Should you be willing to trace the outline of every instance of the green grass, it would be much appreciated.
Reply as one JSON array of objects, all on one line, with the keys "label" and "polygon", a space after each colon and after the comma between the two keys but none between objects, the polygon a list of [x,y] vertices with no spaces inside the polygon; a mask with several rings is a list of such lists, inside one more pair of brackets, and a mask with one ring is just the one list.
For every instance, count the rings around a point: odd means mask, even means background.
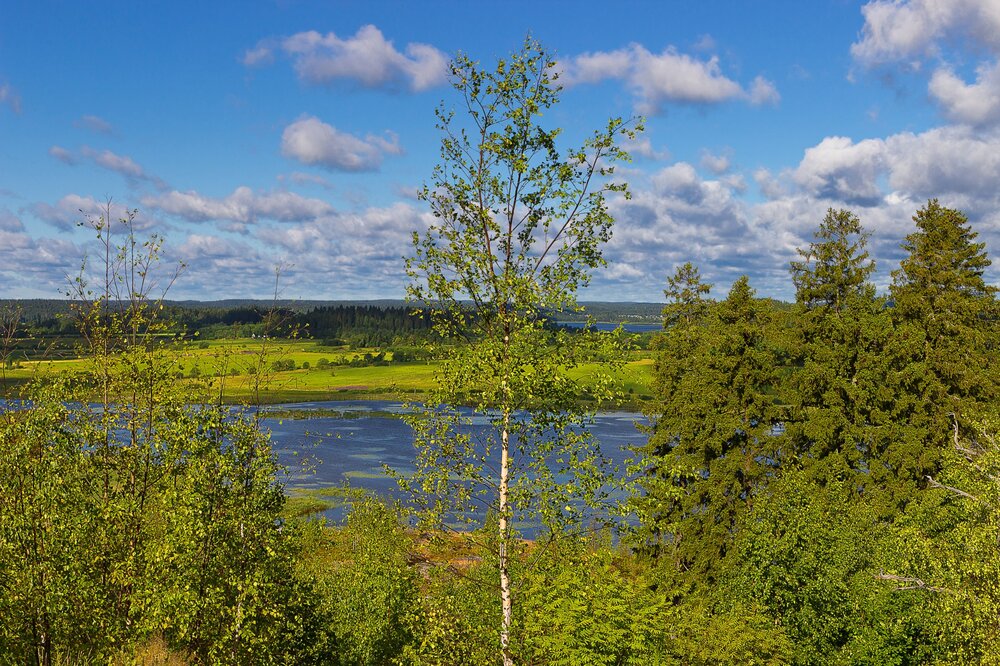
[{"label": "green grass", "polygon": [[[248,403],[276,404],[293,402],[362,399],[417,400],[433,388],[438,362],[428,361],[359,367],[335,364],[370,353],[374,355],[382,350],[324,346],[316,340],[267,340],[238,339],[186,342],[174,346],[176,368],[173,372],[183,381],[192,383],[192,391],[209,384],[213,396],[221,391],[224,400],[231,403]],[[13,386],[38,376],[85,370],[87,359],[24,361],[17,368],[6,370],[7,384]],[[652,361],[639,357],[627,364],[619,377],[630,401],[636,404],[649,399]],[[576,368],[570,375],[585,383],[588,377],[603,370],[601,364],[591,363]],[[272,370],[274,362],[293,361],[297,369],[278,372]],[[323,368],[316,366],[324,359],[332,364]]]},{"label": "green grass", "polygon": [[282,517],[287,518],[302,518],[314,515],[335,507],[333,503],[316,498],[296,495],[291,495],[286,500],[282,512]]}]

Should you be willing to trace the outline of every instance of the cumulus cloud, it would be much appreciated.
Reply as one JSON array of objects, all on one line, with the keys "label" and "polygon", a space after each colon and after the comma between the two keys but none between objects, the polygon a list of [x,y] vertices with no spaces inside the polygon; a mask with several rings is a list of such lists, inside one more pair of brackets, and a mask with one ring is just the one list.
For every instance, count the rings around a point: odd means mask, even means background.
[{"label": "cumulus cloud", "polygon": [[697,51],[714,51],[717,45],[715,40],[710,34],[702,34],[693,45],[693,49]]},{"label": "cumulus cloud", "polygon": [[[67,230],[89,220],[97,220],[108,217],[109,202],[96,200],[92,197],[75,194],[67,194],[54,204],[39,202],[31,205],[28,209],[36,217],[61,230]],[[110,218],[114,221],[127,218],[130,208],[124,205],[116,202],[110,202]],[[136,229],[147,228],[151,224],[148,216],[143,216],[136,219]]]},{"label": "cumulus cloud", "polygon": [[700,162],[702,167],[707,169],[716,175],[720,175],[726,172],[730,169],[731,163],[730,158],[726,155],[716,155],[707,151],[703,151]]},{"label": "cumulus cloud", "polygon": [[669,151],[665,149],[656,149],[648,136],[642,135],[630,140],[624,141],[620,146],[632,157],[639,157],[652,160],[665,160],[669,158]]},{"label": "cumulus cloud", "polygon": [[859,41],[852,45],[851,54],[859,61],[868,65],[902,61],[919,68],[921,60],[940,53],[940,41],[956,37],[969,38],[995,52],[1000,46],[1000,6],[992,0],[950,0],[943,2],[936,0],[874,0],[861,8],[865,21]]},{"label": "cumulus cloud", "polygon": [[[852,209],[873,234],[870,249],[879,269],[874,282],[884,290],[903,253],[899,243],[913,230],[912,215],[931,198],[939,198],[943,205],[964,210],[992,256],[1000,252],[1000,170],[1000,129],[983,130],[965,126],[946,126],[918,133],[902,132],[885,137],[856,140],[832,135],[805,150],[797,166],[776,174],[760,168],[751,174],[763,199],[744,197],[742,173],[702,176],[692,164],[677,162],[646,176],[637,173],[631,185],[632,200],[611,199],[610,206],[617,223],[605,254],[611,265],[597,274],[586,298],[616,298],[626,284],[630,294],[644,294],[646,299],[659,300],[664,280],[677,265],[689,260],[699,265],[708,281],[717,284],[716,296],[741,274],[748,274],[761,294],[787,299],[794,298],[794,289],[788,277],[788,262],[796,257],[796,249],[806,245],[829,207]],[[986,278],[995,282],[1000,276],[995,266]]]},{"label": "cumulus cloud", "polygon": [[20,232],[24,230],[24,226],[20,219],[15,214],[8,210],[4,209],[0,209],[0,231],[9,232]]},{"label": "cumulus cloud", "polygon": [[754,273],[756,285],[787,260],[780,245],[770,235],[759,232],[754,226],[751,206],[739,196],[743,186],[742,179],[718,178],[702,179],[693,165],[685,162],[677,162],[632,182],[632,199],[615,198],[609,203],[618,223],[605,253],[610,265],[597,274],[587,297],[617,299],[623,285],[628,285],[629,293],[640,294],[647,300],[661,300],[666,277],[679,265],[687,261],[698,263],[707,279],[723,288],[744,273]]},{"label": "cumulus cloud", "polygon": [[1000,119],[1000,65],[995,62],[988,64],[981,64],[977,69],[976,83],[968,84],[954,73],[950,67],[944,66],[937,69],[932,76],[928,85],[929,94],[939,104],[947,118],[956,122],[972,125],[984,125]]},{"label": "cumulus cloud", "polygon": [[[1000,65],[997,60],[1000,49],[1000,4],[992,0],[950,0],[944,3],[933,0],[912,0],[891,2],[876,0],[862,8],[865,20],[860,40],[852,45],[851,52],[857,62],[868,67],[895,65],[899,64],[911,71],[921,70],[926,62],[933,61],[936,65],[928,80],[928,93],[950,121],[982,127],[1000,121]],[[963,79],[949,61],[949,48],[954,44],[967,49],[967,54],[957,56],[964,61],[967,55],[976,57],[985,52],[993,57],[979,60],[973,83]]]},{"label": "cumulus cloud", "polygon": [[751,104],[756,106],[768,104],[769,105],[776,105],[780,100],[780,95],[777,89],[773,83],[763,77],[758,75],[752,82],[749,90],[746,95]]},{"label": "cumulus cloud", "polygon": [[779,199],[785,195],[785,191],[780,182],[767,168],[757,168],[752,175],[754,180],[763,196],[768,199]]},{"label": "cumulus cloud", "polygon": [[225,198],[214,198],[202,195],[195,191],[180,192],[175,190],[158,196],[149,196],[142,199],[142,205],[194,222],[213,221],[226,221],[247,224],[262,220],[273,220],[281,222],[299,222],[331,213],[333,209],[329,204],[318,199],[306,198],[291,192],[281,191],[258,193],[242,185]]},{"label": "cumulus cloud", "polygon": [[402,151],[394,134],[389,133],[384,137],[369,135],[363,139],[348,133],[342,132],[312,116],[306,116],[286,127],[282,136],[282,153],[286,156],[308,165],[318,165],[332,170],[353,171],[374,171],[379,168],[385,154],[399,155]]},{"label": "cumulus cloud", "polygon": [[857,142],[845,137],[827,137],[815,146],[806,149],[799,165],[790,172],[790,181],[809,197],[851,205],[870,206],[880,205],[890,196],[915,201],[947,196],[980,212],[1000,204],[1000,191],[995,187],[1000,175],[1000,131],[985,132],[964,126],[946,126],[919,133],[903,132],[880,139],[867,139]]},{"label": "cumulus cloud", "polygon": [[0,282],[7,293],[18,293],[25,297],[51,298],[64,292],[68,284],[67,276],[79,270],[79,261],[84,251],[65,238],[33,238],[23,231],[10,231],[0,227]]},{"label": "cumulus cloud", "polygon": [[880,263],[882,287],[888,283],[888,273],[900,258],[900,241],[912,228],[911,215],[930,198],[940,198],[943,205],[964,210],[994,256],[1000,247],[1000,194],[995,185],[1000,176],[1000,130],[982,131],[965,126],[948,126],[917,133],[903,132],[880,139],[870,139],[854,142],[844,137],[829,137],[805,151],[799,166],[777,177],[763,171],[754,175],[768,200],[754,207],[755,213],[776,237],[788,236],[804,243],[827,207],[848,207],[858,213],[866,227],[873,230],[873,253]]},{"label": "cumulus cloud", "polygon": [[243,64],[249,67],[260,66],[258,65],[269,64],[274,61],[274,44],[260,43],[256,47],[246,50],[240,60]]},{"label": "cumulus cloud", "polygon": [[80,128],[85,129],[98,134],[105,135],[110,135],[113,131],[113,126],[107,121],[95,115],[85,115],[74,122],[74,125]]},{"label": "cumulus cloud", "polygon": [[1000,179],[1000,132],[982,132],[966,127],[942,127],[918,134],[902,133],[888,137],[885,141],[888,165],[888,184],[893,191],[900,191],[918,200],[941,196],[958,197],[977,212],[998,208],[1000,193],[995,185]]},{"label": "cumulus cloud", "polygon": [[313,85],[327,85],[343,79],[371,88],[408,89],[412,91],[422,91],[443,84],[446,80],[449,56],[431,45],[411,42],[400,52],[375,25],[364,25],[351,37],[342,38],[331,32],[324,34],[315,31],[304,31],[279,40],[265,40],[243,54],[242,60],[245,65],[252,66],[270,62],[277,50],[291,59],[300,80]]},{"label": "cumulus cloud", "polygon": [[426,230],[432,216],[407,203],[400,202],[387,207],[371,207],[352,212],[338,212],[289,227],[260,226],[256,233],[258,240],[279,253],[275,255],[288,265],[283,277],[291,289],[300,284],[311,294],[321,293],[328,297],[343,297],[354,294],[361,298],[385,297],[389,295],[402,295],[405,289],[405,280],[400,269],[402,259],[411,249],[411,232]]},{"label": "cumulus cloud", "polygon": [[794,175],[794,180],[811,195],[818,198],[840,200],[852,205],[870,205],[879,200],[882,194],[876,179],[883,166],[884,144],[879,140],[867,140],[855,143],[846,137],[827,137],[817,145],[807,149]]},{"label": "cumulus cloud", "polygon": [[608,52],[585,53],[560,64],[560,78],[565,85],[596,83],[610,79],[623,80],[636,97],[639,112],[654,114],[660,112],[667,103],[712,104],[733,100],[743,100],[755,105],[777,103],[780,97],[773,83],[758,75],[748,90],[723,74],[718,56],[700,59],[679,52],[671,46],[659,54],[652,53],[642,45],[633,43],[626,48]]},{"label": "cumulus cloud", "polygon": [[0,105],[7,105],[15,114],[20,114],[22,110],[22,102],[20,94],[8,83],[0,83]]}]

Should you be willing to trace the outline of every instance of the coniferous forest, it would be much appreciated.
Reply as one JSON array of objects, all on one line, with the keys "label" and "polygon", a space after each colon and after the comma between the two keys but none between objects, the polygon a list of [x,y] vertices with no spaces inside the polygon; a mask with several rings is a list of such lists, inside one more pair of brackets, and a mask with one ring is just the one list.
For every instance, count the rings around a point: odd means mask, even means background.
[{"label": "coniferous forest", "polygon": [[[1000,318],[995,287],[983,279],[991,260],[964,213],[932,199],[915,212],[887,293],[875,289],[868,231],[853,211],[830,209],[788,270],[796,303],[778,308],[742,277],[719,299],[689,262],[666,280],[662,331],[653,337],[653,399],[647,403],[648,439],[623,467],[611,464],[587,429],[595,410],[623,397],[614,379],[629,350],[622,334],[551,327],[544,313],[576,308],[576,293],[601,265],[613,222],[604,198],[628,192],[614,180],[613,164],[628,158],[620,146],[642,131],[642,119],[614,119],[576,150],[556,151],[557,132],[536,123],[558,99],[550,55],[532,40],[490,71],[461,56],[451,66],[452,84],[478,112],[465,119],[441,109],[441,163],[422,195],[438,221],[415,240],[406,268],[414,312],[346,307],[313,310],[302,321],[325,336],[354,335],[424,342],[432,332],[440,359],[438,387],[408,419],[415,438],[415,472],[396,479],[413,501],[397,505],[345,489],[348,519],[330,526],[286,497],[283,473],[253,404],[233,409],[213,381],[183,382],[177,378],[178,322],[152,285],[162,242],[110,231],[110,219],[94,223],[107,258],[96,283],[81,276],[71,285],[72,333],[87,363],[61,373],[41,373],[9,395],[0,414],[0,664],[996,664],[1000,659]],[[264,325],[291,313],[247,308],[215,323]],[[608,367],[581,384],[571,373],[596,356]],[[0,332],[6,350],[22,324],[5,316]],[[487,424],[487,435],[469,434],[474,420]],[[258,379],[262,391],[269,372],[262,361]]]}]

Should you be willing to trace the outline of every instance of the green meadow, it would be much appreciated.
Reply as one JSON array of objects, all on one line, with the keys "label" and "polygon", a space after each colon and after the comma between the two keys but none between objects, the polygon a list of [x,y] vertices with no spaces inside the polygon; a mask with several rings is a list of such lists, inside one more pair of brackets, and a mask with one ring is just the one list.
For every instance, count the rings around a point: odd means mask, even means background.
[{"label": "green meadow", "polygon": [[[171,351],[177,379],[191,385],[192,391],[208,387],[216,394],[221,393],[224,402],[275,404],[309,401],[360,399],[418,399],[433,388],[439,364],[436,360],[396,361],[392,350],[364,347],[328,346],[317,340],[298,340],[240,338],[177,343]],[[646,352],[637,351],[619,374],[626,406],[637,406],[651,397],[650,386],[653,362]],[[4,382],[17,385],[40,376],[81,371],[87,366],[84,358],[24,360],[5,370]],[[569,372],[572,378],[583,383],[603,369],[599,362],[583,364]]]}]

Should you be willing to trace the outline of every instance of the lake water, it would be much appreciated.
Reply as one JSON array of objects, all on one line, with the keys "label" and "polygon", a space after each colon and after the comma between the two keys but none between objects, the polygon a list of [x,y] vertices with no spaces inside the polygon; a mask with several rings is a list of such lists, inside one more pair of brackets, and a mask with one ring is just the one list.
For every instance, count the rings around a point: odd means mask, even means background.
[{"label": "lake water", "polygon": [[[405,409],[403,403],[390,401],[332,401],[280,405],[281,410],[328,410],[352,415],[348,417],[322,417],[298,419],[264,418],[263,425],[271,431],[272,446],[280,462],[288,468],[287,484],[289,491],[327,488],[349,483],[352,488],[361,488],[389,499],[400,497],[395,481],[385,475],[383,466],[387,465],[404,475],[412,473],[414,457],[413,436],[410,427],[401,419],[387,414],[403,414]],[[629,448],[645,444],[646,435],[637,429],[637,423],[646,422],[641,414],[629,412],[603,412],[598,415],[590,429],[601,445],[602,452],[615,463],[622,463],[629,455]],[[326,512],[327,519],[337,521],[342,518],[342,508]]]},{"label": "lake water", "polygon": [[[646,333],[659,332],[663,330],[662,323],[626,323],[620,324],[625,332],[632,333]],[[620,325],[615,323],[597,322],[591,325],[594,330],[603,331],[613,331]],[[569,328],[583,328],[586,324],[583,322],[555,322],[559,325]]]}]

